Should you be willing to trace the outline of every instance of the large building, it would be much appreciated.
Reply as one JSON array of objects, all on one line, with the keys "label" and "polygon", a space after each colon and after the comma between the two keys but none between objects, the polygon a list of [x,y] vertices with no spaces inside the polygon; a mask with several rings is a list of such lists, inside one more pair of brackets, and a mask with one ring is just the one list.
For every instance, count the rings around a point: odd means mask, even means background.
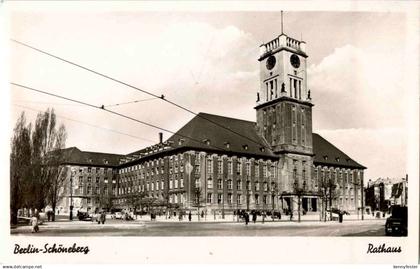
[{"label": "large building", "polygon": [[[313,103],[307,85],[307,71],[305,43],[282,34],[269,42],[261,45],[259,58],[260,74],[260,88],[257,93],[256,122],[203,113],[199,113],[174,135],[156,145],[124,155],[84,152],[72,149],[80,160],[66,163],[74,168],[73,177],[83,186],[79,206],[92,209],[97,207],[132,208],[143,200],[147,201],[147,210],[190,210],[207,214],[230,214],[238,209],[259,210],[279,210],[284,213],[300,211],[307,214],[321,214],[331,207],[357,214],[363,207],[363,172],[366,168],[355,161],[328,141],[312,131],[312,111]],[[102,177],[101,170],[109,172]],[[65,200],[69,200],[67,191]]]}]

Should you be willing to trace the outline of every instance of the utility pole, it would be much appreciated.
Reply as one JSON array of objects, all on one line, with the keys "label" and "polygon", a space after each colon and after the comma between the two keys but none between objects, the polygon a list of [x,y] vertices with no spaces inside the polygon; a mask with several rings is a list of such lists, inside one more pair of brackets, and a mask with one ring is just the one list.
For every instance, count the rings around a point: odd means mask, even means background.
[{"label": "utility pole", "polygon": [[73,219],[73,182],[74,168],[71,169],[70,184],[70,209],[69,220],[72,221]]}]

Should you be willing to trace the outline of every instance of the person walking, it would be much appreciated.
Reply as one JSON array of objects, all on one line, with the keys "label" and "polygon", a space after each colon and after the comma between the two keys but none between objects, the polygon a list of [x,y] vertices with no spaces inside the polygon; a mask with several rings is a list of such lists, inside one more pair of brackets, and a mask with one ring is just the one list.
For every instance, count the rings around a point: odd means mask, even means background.
[{"label": "person walking", "polygon": [[106,214],[103,210],[100,215],[100,221],[103,225],[105,223],[106,219]]},{"label": "person walking", "polygon": [[191,223],[192,217],[191,210],[188,215],[188,219]]},{"label": "person walking", "polygon": [[257,213],[254,211],[252,215],[253,224],[254,223],[256,223],[257,217]]},{"label": "person walking", "polygon": [[35,212],[31,219],[31,223],[32,227],[31,232],[33,233],[35,232],[36,234],[39,230],[39,223],[38,225],[39,218],[39,214],[37,209],[35,209]]},{"label": "person walking", "polygon": [[244,213],[245,225],[248,225],[249,221],[249,214],[246,212]]}]

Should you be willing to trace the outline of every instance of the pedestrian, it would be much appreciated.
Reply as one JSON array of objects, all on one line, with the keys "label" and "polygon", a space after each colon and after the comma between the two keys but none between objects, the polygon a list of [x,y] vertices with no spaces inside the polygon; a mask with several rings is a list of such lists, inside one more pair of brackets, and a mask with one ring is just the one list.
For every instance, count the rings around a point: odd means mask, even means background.
[{"label": "pedestrian", "polygon": [[105,223],[106,219],[106,214],[103,210],[100,215],[100,221],[103,225]]},{"label": "pedestrian", "polygon": [[244,215],[245,220],[245,224],[248,225],[249,221],[249,216],[247,212],[245,212]]},{"label": "pedestrian", "polygon": [[263,225],[265,221],[265,217],[266,215],[264,211],[262,214],[262,221]]},{"label": "pedestrian", "polygon": [[204,211],[202,210],[201,214],[201,218],[204,218]]},{"label": "pedestrian", "polygon": [[290,211],[290,221],[294,220],[293,219],[293,213],[294,212]]},{"label": "pedestrian", "polygon": [[39,214],[36,208],[35,210],[35,214],[32,216],[31,221],[32,228],[31,231],[32,233],[36,232],[35,233],[39,231],[38,220],[39,222]]},{"label": "pedestrian", "polygon": [[253,223],[256,223],[257,218],[257,214],[254,210],[252,216]]},{"label": "pedestrian", "polygon": [[191,223],[192,217],[191,210],[188,215],[188,218]]}]

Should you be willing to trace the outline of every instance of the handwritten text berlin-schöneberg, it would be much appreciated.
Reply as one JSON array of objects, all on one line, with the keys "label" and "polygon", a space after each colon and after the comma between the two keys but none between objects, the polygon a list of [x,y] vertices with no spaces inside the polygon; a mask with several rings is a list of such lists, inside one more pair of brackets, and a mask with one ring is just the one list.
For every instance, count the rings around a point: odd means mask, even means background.
[{"label": "handwritten text berlin-sch\u00f6neberg", "polygon": [[50,253],[79,253],[88,254],[90,250],[88,246],[77,246],[76,242],[73,245],[69,246],[64,246],[61,244],[57,244],[55,243],[51,245],[48,243],[46,243],[43,248],[38,248],[31,244],[29,244],[25,247],[21,247],[19,244],[15,244],[14,252],[12,253],[17,254],[32,254],[41,253],[45,254]]}]

